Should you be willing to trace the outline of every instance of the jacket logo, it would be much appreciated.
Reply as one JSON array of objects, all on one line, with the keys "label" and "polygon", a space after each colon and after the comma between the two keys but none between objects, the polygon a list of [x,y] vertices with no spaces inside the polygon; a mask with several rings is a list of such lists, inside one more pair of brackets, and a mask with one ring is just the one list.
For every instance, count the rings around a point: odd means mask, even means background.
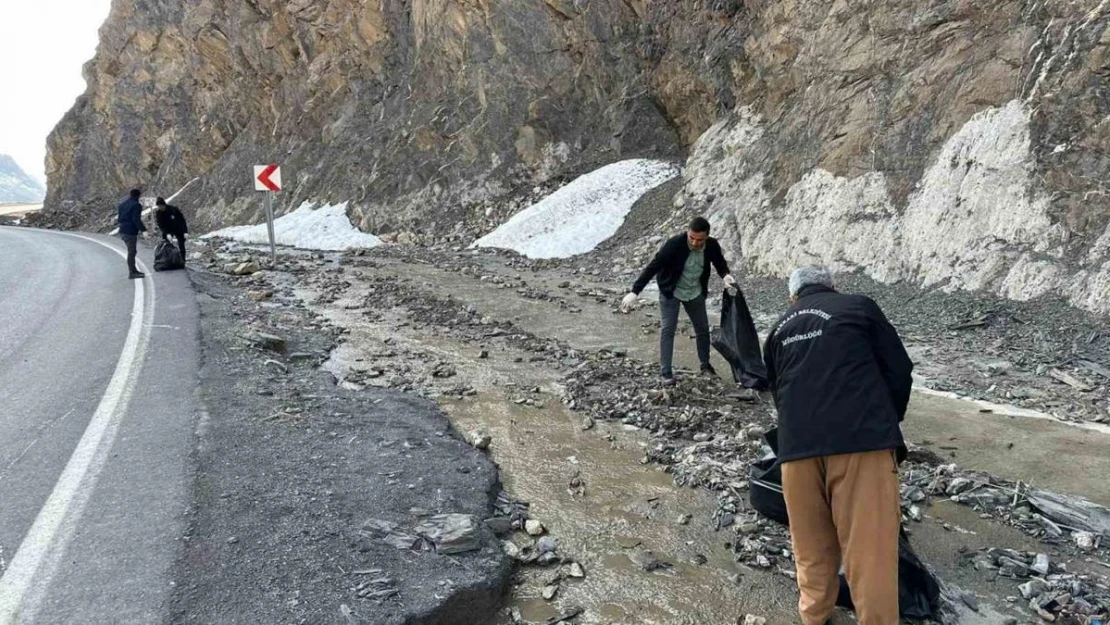
[{"label": "jacket logo", "polygon": [[815,315],[826,321],[832,318],[830,314],[818,309],[803,309],[794,312],[781,321],[774,331],[776,335],[782,328],[791,321],[801,315]]},{"label": "jacket logo", "polygon": [[808,333],[795,335],[783,339],[782,344],[784,346],[800,341],[814,339],[823,335],[823,331],[819,329]]}]

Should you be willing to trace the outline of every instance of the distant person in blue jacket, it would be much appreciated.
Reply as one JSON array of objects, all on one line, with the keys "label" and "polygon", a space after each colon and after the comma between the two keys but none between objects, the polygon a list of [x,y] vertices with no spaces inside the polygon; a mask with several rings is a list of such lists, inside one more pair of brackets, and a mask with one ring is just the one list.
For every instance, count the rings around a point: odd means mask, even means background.
[{"label": "distant person in blue jacket", "polygon": [[129,198],[123,201],[118,207],[119,233],[127,248],[127,262],[129,273],[129,279],[137,279],[142,278],[146,275],[139,271],[136,266],[137,242],[139,235],[147,230],[142,220],[142,206],[139,200],[141,193],[139,189],[131,189]]}]

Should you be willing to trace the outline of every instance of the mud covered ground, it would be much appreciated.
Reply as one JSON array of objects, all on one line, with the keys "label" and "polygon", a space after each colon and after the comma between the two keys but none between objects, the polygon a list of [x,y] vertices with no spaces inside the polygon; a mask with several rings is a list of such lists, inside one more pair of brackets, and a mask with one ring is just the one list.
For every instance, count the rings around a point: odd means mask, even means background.
[{"label": "mud covered ground", "polygon": [[[728,380],[695,377],[692,340],[677,345],[680,385],[671,391],[658,388],[654,370],[658,322],[649,294],[642,309],[628,316],[615,312],[633,264],[614,274],[604,252],[570,262],[534,262],[501,252],[391,245],[372,250],[329,254],[283,250],[277,266],[246,277],[221,278],[268,301],[301,302],[340,331],[336,347],[322,364],[343,391],[357,395],[388,388],[434,400],[462,436],[486,446],[510,495],[531,504],[527,514],[544,525],[543,543],[520,528],[502,533],[503,550],[520,563],[508,605],[490,623],[732,623],[748,614],[776,623],[793,623],[796,598],[787,533],[754,513],[746,503],[747,463],[762,454],[760,435],[775,419],[768,396],[741,392]],[[970,623],[1031,622],[1041,619],[1020,588],[1027,578],[1038,553],[1048,557],[1053,582],[1041,593],[1046,611],[1060,622],[1082,622],[1106,605],[1107,552],[1099,546],[1082,551],[1072,531],[1049,525],[1024,500],[1037,487],[1110,503],[1108,435],[1097,419],[1104,414],[1105,380],[1082,362],[1105,363],[1105,343],[1097,321],[1047,304],[1017,304],[886,287],[848,276],[842,284],[880,300],[919,362],[920,386],[1018,405],[1031,412],[918,393],[912,403],[905,430],[918,449],[903,471],[906,520],[915,546],[946,584],[945,621]],[[748,278],[743,284],[761,330],[781,311],[781,283]],[[249,249],[215,244],[201,250],[208,269],[222,274],[230,262],[262,257]],[[1092,389],[1084,391],[1046,373],[1059,370]],[[627,242],[622,253],[635,257],[635,243]],[[1037,392],[1018,399],[1015,387]]]}]

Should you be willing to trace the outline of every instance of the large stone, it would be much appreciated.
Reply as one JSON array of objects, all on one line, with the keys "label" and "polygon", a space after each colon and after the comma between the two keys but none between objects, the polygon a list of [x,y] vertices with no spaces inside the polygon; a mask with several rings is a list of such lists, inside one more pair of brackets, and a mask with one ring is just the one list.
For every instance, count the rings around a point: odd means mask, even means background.
[{"label": "large stone", "polygon": [[478,525],[473,516],[462,514],[442,514],[432,516],[422,521],[414,527],[414,532],[433,544],[437,553],[449,555],[481,549],[481,543]]},{"label": "large stone", "polygon": [[1034,563],[1029,567],[1035,572],[1043,576],[1048,575],[1050,568],[1050,560],[1047,554],[1039,553],[1035,557]]},{"label": "large stone", "polygon": [[224,269],[226,273],[239,276],[250,275],[261,271],[261,268],[258,262],[254,261],[250,261],[248,262],[232,263],[225,265]]},{"label": "large stone", "polygon": [[543,536],[538,539],[534,548],[541,554],[553,553],[557,551],[558,543],[557,539],[551,536]]},{"label": "large stone", "polygon": [[948,495],[955,495],[960,494],[970,489],[973,485],[972,480],[965,478],[959,477],[952,480],[949,484],[945,492]]},{"label": "large stone", "polygon": [[1075,532],[1073,535],[1076,545],[1081,551],[1092,551],[1098,547],[1099,543],[1099,537],[1093,533],[1084,531],[1082,532]]},{"label": "large stone", "polygon": [[470,433],[468,439],[471,445],[480,450],[484,450],[488,449],[492,441],[492,438],[490,434],[484,431],[477,430]]},{"label": "large stone", "polygon": [[525,531],[532,536],[539,536],[545,533],[546,529],[540,521],[532,519],[528,519],[525,524]]},{"label": "large stone", "polygon": [[1019,591],[1024,599],[1034,599],[1041,596],[1042,594],[1051,589],[1051,585],[1039,578],[1033,578],[1019,586]]}]

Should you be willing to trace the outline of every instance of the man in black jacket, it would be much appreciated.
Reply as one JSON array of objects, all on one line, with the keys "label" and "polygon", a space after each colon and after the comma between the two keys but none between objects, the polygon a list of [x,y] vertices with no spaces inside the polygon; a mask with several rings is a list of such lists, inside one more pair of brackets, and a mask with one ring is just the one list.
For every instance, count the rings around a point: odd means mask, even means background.
[{"label": "man in black jacket", "polygon": [[166,240],[171,235],[176,238],[183,261],[186,259],[185,236],[188,232],[187,224],[184,216],[178,208],[167,204],[164,198],[158,196],[156,200],[155,215],[157,224],[162,233],[162,239]]},{"label": "man in black jacket", "polygon": [[778,453],[801,594],[799,607],[804,625],[824,625],[834,609],[838,591],[838,570],[843,563],[860,625],[898,625],[898,538],[901,518],[897,464],[905,448],[899,424],[904,418],[911,391],[913,366],[898,335],[875,302],[864,296],[837,293],[826,268],[806,267],[795,271],[789,282],[791,307],[768,336],[763,352],[778,412]]},{"label": "man in black jacket", "polygon": [[140,233],[146,233],[146,227],[142,220],[142,207],[139,199],[142,193],[137,189],[132,189],[128,198],[118,205],[117,211],[118,215],[119,235],[125,243],[127,250],[127,263],[130,279],[143,278],[145,274],[139,272],[136,265],[137,241]]},{"label": "man in black jacket", "polygon": [[660,293],[660,375],[665,386],[674,384],[672,365],[674,340],[680,305],[685,309],[695,331],[697,351],[703,374],[716,375],[710,363],[710,344],[706,300],[711,264],[724,280],[726,286],[736,286],[736,281],[730,273],[719,243],[709,235],[711,224],[703,217],[695,217],[685,232],[666,241],[635,282],[630,293],[621,301],[621,311],[628,312],[637,304],[639,295],[652,278],[656,279]]}]

